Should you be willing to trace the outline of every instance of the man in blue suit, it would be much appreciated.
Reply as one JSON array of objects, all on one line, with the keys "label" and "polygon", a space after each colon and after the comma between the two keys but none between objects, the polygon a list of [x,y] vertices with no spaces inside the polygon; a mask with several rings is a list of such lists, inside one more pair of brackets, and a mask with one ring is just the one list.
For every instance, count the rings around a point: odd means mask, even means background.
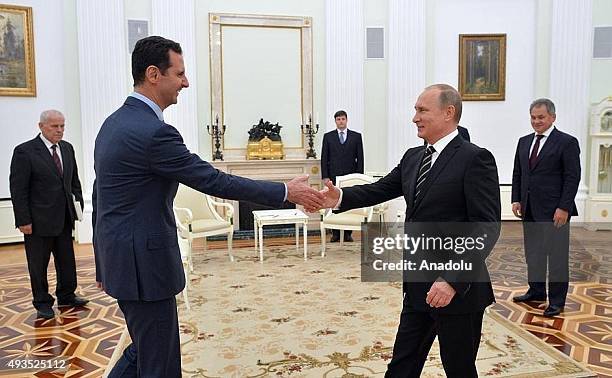
[{"label": "man in blue suit", "polygon": [[548,268],[548,296],[549,304],[542,314],[550,318],[563,312],[568,289],[569,269],[569,221],[571,216],[578,215],[574,200],[577,192],[581,174],[579,145],[576,138],[558,130],[553,124],[556,118],[555,106],[551,100],[543,98],[534,101],[530,107],[531,125],[535,132],[520,138],[516,151],[512,183],[512,210],[515,215],[523,220],[525,253],[528,272],[529,289],[526,293],[513,298],[514,302],[537,301],[545,301],[547,296],[546,287],[547,266]]},{"label": "man in blue suit", "polygon": [[96,138],[94,155],[96,176],[93,190],[94,224],[94,247],[96,263],[96,280],[108,295],[116,299],[124,315],[132,341],[111,372],[110,377],[181,377],[180,345],[175,297],[185,285],[172,206],[179,182],[210,195],[229,199],[250,201],[270,206],[280,206],[285,200],[304,205],[308,210],[322,204],[323,196],[306,184],[307,176],[297,178],[286,184],[252,180],[222,173],[187,149],[178,131],[163,121],[162,111],[170,105],[176,103],[179,92],[188,86],[180,44],[157,36],[151,36],[138,41],[132,55],[132,73],[134,81],[134,91],[120,108],[105,120]]}]

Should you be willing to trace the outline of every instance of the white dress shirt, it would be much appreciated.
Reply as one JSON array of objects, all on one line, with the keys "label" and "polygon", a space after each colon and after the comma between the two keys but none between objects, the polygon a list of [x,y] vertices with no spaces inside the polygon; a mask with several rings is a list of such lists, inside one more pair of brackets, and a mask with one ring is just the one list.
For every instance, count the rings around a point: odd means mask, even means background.
[{"label": "white dress shirt", "polygon": [[431,163],[431,167],[432,167],[442,151],[443,151],[450,142],[451,141],[458,135],[458,130],[455,129],[454,131],[439,140],[433,144],[435,151],[432,155]]},{"label": "white dress shirt", "polygon": [[[544,133],[543,133],[539,135],[544,135],[543,136],[540,140],[539,148],[536,157],[541,152],[542,148],[550,135],[554,127],[552,124]],[[533,137],[529,151],[529,155],[527,156],[531,156],[532,151],[536,141],[536,137],[537,133],[533,133]]]},{"label": "white dress shirt", "polygon": [[[39,136],[47,148],[51,156],[53,156],[53,151],[52,147],[54,144],[45,138],[42,133]],[[63,160],[60,147],[58,142],[56,150],[57,154],[59,157],[62,168],[63,170]]]}]

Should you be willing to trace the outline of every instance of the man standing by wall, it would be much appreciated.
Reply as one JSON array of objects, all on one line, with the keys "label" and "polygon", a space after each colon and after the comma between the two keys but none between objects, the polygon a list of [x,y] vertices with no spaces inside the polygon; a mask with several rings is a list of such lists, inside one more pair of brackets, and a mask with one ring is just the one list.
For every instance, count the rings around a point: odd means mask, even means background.
[{"label": "man standing by wall", "polygon": [[[339,110],[334,115],[336,130],[325,133],[322,144],[321,163],[321,173],[324,184],[330,181],[335,184],[336,182],[336,177],[352,173],[364,173],[364,159],[362,138],[360,133],[347,129],[347,113],[343,110]],[[339,242],[340,230],[332,230],[332,235],[331,242]],[[352,231],[348,230],[344,233],[345,241],[353,241],[352,236]]]},{"label": "man standing by wall", "polygon": [[487,248],[473,257],[479,275],[460,280],[454,272],[440,272],[440,276],[428,275],[430,279],[417,282],[404,282],[404,300],[391,360],[385,378],[419,378],[435,336],[439,340],[442,363],[447,376],[460,378],[477,377],[475,361],[479,347],[484,309],[494,302],[493,290],[484,260],[497,240],[501,216],[499,184],[495,159],[489,151],[467,142],[458,134],[457,125],[461,117],[462,103],[459,93],[450,85],[436,84],[426,88],[416,101],[414,121],[419,135],[428,145],[408,149],[397,167],[375,183],[339,189],[327,182],[325,207],[337,207],[342,211],[378,204],[402,196],[406,199],[406,227],[419,223],[450,222],[485,226],[490,232]]},{"label": "man standing by wall", "polygon": [[137,42],[132,55],[132,74],[134,81],[134,91],[120,108],[105,120],[96,139],[94,155],[96,178],[93,190],[94,249],[96,261],[96,280],[106,293],[116,299],[124,315],[132,342],[110,373],[110,377],[138,376],[145,377],[181,377],[181,365],[179,332],[175,297],[186,285],[178,244],[176,226],[172,206],[179,182],[197,190],[217,197],[247,201],[278,207],[286,200],[303,205],[308,209],[313,209],[322,202],[323,196],[307,184],[307,176],[297,178],[286,184],[274,182],[252,180],[220,172],[187,149],[179,132],[163,121],[163,110],[176,102],[180,91],[188,85],[180,44],[158,36],[150,36]]},{"label": "man standing by wall", "polygon": [[62,140],[65,126],[64,116],[58,110],[48,110],[41,113],[39,125],[40,134],[33,139],[16,147],[12,158],[10,172],[10,188],[15,218],[15,224],[24,235],[24,241],[33,297],[33,304],[37,311],[37,316],[47,319],[55,317],[52,308],[55,299],[48,293],[47,268],[51,253],[53,254],[57,278],[56,294],[59,306],[81,306],[89,301],[75,295],[77,284],[76,267],[73,247],[72,232],[76,217],[75,198],[82,210],[83,203],[82,194],[73,147],[70,143]]},{"label": "man standing by wall", "polygon": [[569,222],[571,215],[578,215],[574,200],[577,192],[581,174],[579,145],[576,138],[560,131],[553,124],[556,118],[555,106],[551,100],[543,98],[534,101],[530,106],[531,125],[535,132],[520,138],[516,150],[512,184],[512,210],[515,215],[523,220],[525,257],[528,270],[529,289],[526,293],[513,298],[514,302],[535,301],[545,301],[547,296],[546,285],[546,275],[548,266],[548,295],[549,305],[544,312],[544,316],[552,317],[562,313],[565,304],[569,278]]}]

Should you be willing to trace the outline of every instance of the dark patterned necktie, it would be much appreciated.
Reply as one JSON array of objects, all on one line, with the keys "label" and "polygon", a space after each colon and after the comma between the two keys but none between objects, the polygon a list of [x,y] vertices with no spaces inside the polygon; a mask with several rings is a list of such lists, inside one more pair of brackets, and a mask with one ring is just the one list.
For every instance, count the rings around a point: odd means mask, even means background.
[{"label": "dark patterned necktie", "polygon": [[533,169],[537,160],[539,147],[540,147],[540,142],[544,135],[536,135],[536,140],[529,158],[529,169]]},{"label": "dark patterned necktie", "polygon": [[427,177],[432,165],[432,156],[435,151],[434,147],[431,145],[427,147],[427,148],[420,166],[419,172],[417,178],[415,193],[415,200],[418,198],[423,184]]},{"label": "dark patterned necktie", "polygon": [[61,177],[62,175],[63,177],[63,170],[61,162],[56,150],[57,150],[57,145],[53,145],[51,146],[52,150],[52,156],[57,169]]}]

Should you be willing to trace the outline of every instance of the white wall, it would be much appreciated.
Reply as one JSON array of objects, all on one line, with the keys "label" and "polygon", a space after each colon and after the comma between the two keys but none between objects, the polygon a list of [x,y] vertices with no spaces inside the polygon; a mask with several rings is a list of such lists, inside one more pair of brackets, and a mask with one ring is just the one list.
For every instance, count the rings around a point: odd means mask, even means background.
[{"label": "white wall", "polygon": [[460,124],[468,128],[474,143],[491,151],[496,158],[501,184],[510,184],[517,139],[531,131],[528,113],[528,106],[534,98],[535,75],[536,23],[536,4],[534,0],[517,0],[513,1],[493,0],[466,0],[459,2],[452,0],[434,0],[432,4],[432,17],[427,19],[434,24],[432,30],[433,45],[429,47],[434,49],[432,56],[433,62],[427,65],[432,70],[427,76],[430,84],[437,83],[448,83],[454,86],[458,86],[458,34],[507,33],[506,68],[506,101],[464,101],[462,118]]},{"label": "white wall", "polygon": [[[591,85],[590,89],[591,95],[590,101],[593,103],[598,103],[604,98],[612,95],[612,58],[607,59],[593,59],[591,70]],[[608,0],[593,0],[593,26],[612,26],[612,1]]]},{"label": "white wall", "polygon": [[388,2],[377,0],[364,0],[364,27],[384,27],[385,33],[385,59],[367,59],[363,56],[364,64],[364,101],[365,105],[363,137],[364,143],[364,167],[366,172],[387,172],[387,157],[382,146],[386,146],[387,140],[387,124],[388,120],[387,113],[387,62],[388,46],[387,42],[388,34]]},{"label": "white wall", "polygon": [[[0,140],[0,198],[6,198],[10,197],[8,181],[11,157],[15,146],[32,138],[38,133],[38,122],[40,113],[44,110],[54,108],[63,111],[65,106],[64,89],[64,22],[63,5],[61,0],[38,1],[34,0],[3,0],[4,4],[27,6],[33,7],[33,23],[35,59],[36,87],[37,97],[0,97],[0,127],[3,131]],[[65,140],[78,143],[81,138],[77,128],[73,128],[73,120],[67,117],[66,122]]]}]

